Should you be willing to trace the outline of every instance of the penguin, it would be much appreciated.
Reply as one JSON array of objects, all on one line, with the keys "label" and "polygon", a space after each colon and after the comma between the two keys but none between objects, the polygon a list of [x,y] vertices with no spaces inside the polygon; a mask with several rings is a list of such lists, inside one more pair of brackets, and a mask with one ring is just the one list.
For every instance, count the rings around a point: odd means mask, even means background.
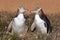
[{"label": "penguin", "polygon": [[37,30],[38,31],[42,33],[46,33],[51,32],[51,25],[49,20],[45,14],[43,13],[42,8],[37,7],[34,11],[31,12],[35,13],[34,21],[31,26],[31,31],[34,31],[35,27]]},{"label": "penguin", "polygon": [[12,27],[13,32],[16,36],[20,38],[24,36],[28,29],[27,25],[25,24],[26,20],[25,16],[24,18],[24,12],[25,14],[26,10],[24,7],[20,7],[19,9],[18,7],[18,15],[14,17],[16,18],[13,18],[13,19],[8,27],[8,31],[10,27],[11,28]]},{"label": "penguin", "polygon": [[52,28],[53,28],[51,25],[50,21],[41,8],[41,14],[42,12],[41,19],[44,20],[46,23],[47,29],[47,33],[51,33],[52,32]]}]

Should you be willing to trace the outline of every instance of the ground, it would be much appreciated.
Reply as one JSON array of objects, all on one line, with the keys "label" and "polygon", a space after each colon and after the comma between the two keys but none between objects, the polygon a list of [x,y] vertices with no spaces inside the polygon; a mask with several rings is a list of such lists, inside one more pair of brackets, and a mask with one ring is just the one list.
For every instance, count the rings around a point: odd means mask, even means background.
[{"label": "ground", "polygon": [[[60,40],[60,13],[48,13],[50,14],[46,14],[46,15],[50,21],[53,28],[52,32],[49,36],[43,35],[42,36],[39,32],[37,36],[36,32],[29,32],[28,36],[27,36],[23,39],[28,40]],[[1,11],[3,12],[0,12],[0,40],[16,40],[16,37],[12,35],[6,34],[7,28],[9,24],[12,19],[12,17],[13,19],[16,14],[16,12],[13,13],[5,11]],[[27,21],[28,23],[28,26],[30,26],[33,21],[33,18],[32,18],[34,14],[29,14],[29,18],[31,18]],[[29,20],[31,22],[28,22]]]}]

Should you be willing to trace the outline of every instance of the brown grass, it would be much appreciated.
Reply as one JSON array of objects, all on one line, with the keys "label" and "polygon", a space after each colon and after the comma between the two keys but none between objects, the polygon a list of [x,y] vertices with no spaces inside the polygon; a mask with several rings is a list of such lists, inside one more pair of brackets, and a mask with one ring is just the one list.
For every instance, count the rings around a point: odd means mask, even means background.
[{"label": "brown grass", "polygon": [[[37,32],[32,33],[34,32],[29,32],[28,36],[24,38],[26,39],[24,40],[60,40],[60,13],[49,13],[51,14],[46,14],[50,21],[53,28],[53,29],[52,33],[48,36],[44,35],[39,34],[41,33],[37,34],[35,33]],[[4,11],[3,11],[1,12],[0,13],[0,40],[10,40],[8,39],[12,40],[16,40],[16,37],[12,35],[7,35],[6,33],[8,25],[13,18],[16,14],[15,12],[15,14],[13,13],[8,12]],[[30,27],[33,21],[33,15],[35,14],[30,14],[26,16],[29,16],[29,19],[27,21],[27,25]],[[28,21],[29,21],[29,22],[28,23]]]}]

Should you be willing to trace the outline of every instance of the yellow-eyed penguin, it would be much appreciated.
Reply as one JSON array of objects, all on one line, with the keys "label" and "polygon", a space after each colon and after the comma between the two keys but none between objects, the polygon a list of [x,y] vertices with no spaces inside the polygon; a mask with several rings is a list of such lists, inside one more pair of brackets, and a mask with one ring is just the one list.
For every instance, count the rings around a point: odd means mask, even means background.
[{"label": "yellow-eyed penguin", "polygon": [[[33,23],[31,27],[32,32],[36,26],[36,23],[38,25],[36,21],[40,22],[39,21],[41,20],[38,19],[41,19],[43,21],[39,23],[43,23],[43,26],[45,26],[41,29],[46,28],[47,29],[47,33],[51,33],[52,31],[51,23],[50,22],[46,15],[44,13],[42,9],[38,7],[35,9],[36,10],[31,12],[35,13],[35,18]],[[46,33],[46,30],[45,31]]]},{"label": "yellow-eyed penguin", "polygon": [[21,38],[24,37],[24,36],[28,29],[27,25],[25,24],[26,18],[25,20],[24,15],[25,11],[26,11],[24,7],[20,7],[19,9],[18,7],[18,15],[14,18],[13,19],[10,24],[8,28],[8,30],[11,30],[9,28],[12,27],[13,33],[15,33],[16,36]]},{"label": "yellow-eyed penguin", "polygon": [[[40,11],[41,11],[41,8],[38,8],[33,11],[31,12],[35,13],[35,16],[34,21],[31,27],[31,31],[33,31],[36,26],[37,31],[42,33],[44,33],[42,34],[47,33],[47,26],[46,22],[42,19],[41,18],[40,16],[41,16]],[[40,15],[39,15],[39,14],[40,14]]]}]

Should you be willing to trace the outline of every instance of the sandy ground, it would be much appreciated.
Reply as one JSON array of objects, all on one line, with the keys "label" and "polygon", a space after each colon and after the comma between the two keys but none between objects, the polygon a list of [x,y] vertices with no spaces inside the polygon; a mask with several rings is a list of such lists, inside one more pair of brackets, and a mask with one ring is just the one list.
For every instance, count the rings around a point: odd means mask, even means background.
[{"label": "sandy ground", "polygon": [[44,11],[46,13],[53,13],[60,12],[60,0],[0,0],[0,11],[3,11],[1,10],[6,11],[15,12],[19,6],[23,6],[28,9],[31,10],[33,10],[37,7],[41,7]]}]

